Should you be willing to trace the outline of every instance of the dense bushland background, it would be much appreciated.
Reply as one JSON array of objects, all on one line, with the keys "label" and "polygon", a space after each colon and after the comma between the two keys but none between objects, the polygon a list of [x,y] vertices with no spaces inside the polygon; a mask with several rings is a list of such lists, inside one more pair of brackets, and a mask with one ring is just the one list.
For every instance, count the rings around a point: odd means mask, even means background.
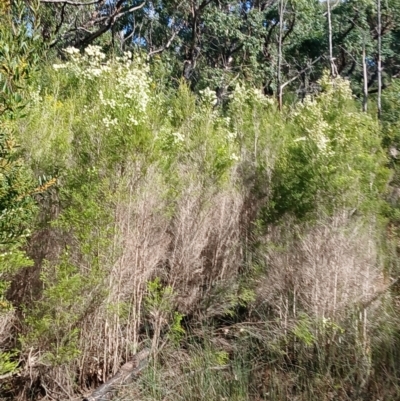
[{"label": "dense bushland background", "polygon": [[399,112],[398,41],[400,8],[397,1],[345,1],[331,2],[278,0],[255,3],[208,1],[141,3],[125,1],[80,3],[49,1],[0,3],[0,398],[6,400],[77,400],[117,372],[120,366],[145,346],[151,348],[151,362],[137,382],[120,390],[119,400],[395,400],[400,397],[399,232],[398,116]]}]

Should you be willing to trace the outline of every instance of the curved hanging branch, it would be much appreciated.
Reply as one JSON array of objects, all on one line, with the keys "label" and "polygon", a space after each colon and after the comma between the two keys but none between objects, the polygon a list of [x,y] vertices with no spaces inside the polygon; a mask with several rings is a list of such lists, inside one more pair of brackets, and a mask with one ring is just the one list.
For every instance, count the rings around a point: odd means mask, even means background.
[{"label": "curved hanging branch", "polygon": [[88,36],[77,42],[77,47],[81,47],[91,43],[91,42],[104,33],[112,28],[118,19],[129,13],[133,12],[140,9],[145,6],[145,1],[138,6],[128,7],[123,8],[122,5],[125,0],[119,0],[116,5],[114,13],[113,13],[106,19],[106,23],[96,31],[93,32]]},{"label": "curved hanging branch", "polygon": [[76,6],[85,6],[90,5],[97,4],[103,1],[104,0],[97,0],[86,2],[81,2],[69,0],[40,0],[40,3],[44,3],[61,4],[66,4]]},{"label": "curved hanging branch", "polygon": [[[111,11],[108,3],[105,12],[98,11],[90,13],[90,8],[87,18],[81,17],[85,14],[81,11],[76,10],[73,17],[69,21],[64,23],[64,7],[69,6],[78,7],[82,11],[82,7],[97,5],[97,8],[105,5],[105,0],[91,0],[86,2],[82,1],[66,0],[40,0],[41,3],[51,5],[62,5],[61,21],[57,26],[54,34],[59,35],[51,42],[50,47],[55,47],[58,43],[63,42],[65,46],[71,45],[82,48],[89,44],[106,32],[112,29],[119,19],[144,7],[146,3],[146,0],[137,5],[127,5],[127,0],[119,0],[112,4]],[[63,30],[62,25],[65,25]]]}]

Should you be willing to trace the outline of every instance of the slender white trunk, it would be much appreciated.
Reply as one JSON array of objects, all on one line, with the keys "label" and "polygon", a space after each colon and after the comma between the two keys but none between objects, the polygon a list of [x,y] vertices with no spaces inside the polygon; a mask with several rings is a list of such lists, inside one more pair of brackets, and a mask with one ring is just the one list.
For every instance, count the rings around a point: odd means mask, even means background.
[{"label": "slender white trunk", "polygon": [[381,106],[382,84],[382,56],[381,52],[382,48],[382,35],[381,12],[381,0],[377,0],[377,8],[378,28],[377,26],[378,32],[378,66],[377,64],[378,72],[378,97],[377,101],[378,115],[379,120],[381,117],[382,110]]},{"label": "slender white trunk", "polygon": [[332,31],[331,10],[330,0],[327,0],[327,11],[328,27],[328,31],[329,51],[329,58],[330,62],[331,74],[332,77],[336,77],[337,74],[333,56]]},{"label": "slender white trunk", "polygon": [[283,89],[281,79],[282,56],[282,50],[283,32],[284,14],[285,6],[284,4],[285,0],[280,0],[279,9],[279,27],[278,50],[278,55],[277,78],[278,101],[278,103],[279,110],[282,110],[282,105]]},{"label": "slender white trunk", "polygon": [[337,267],[335,267],[335,271],[334,288],[333,306],[334,312],[334,317],[336,313],[337,303],[337,296],[338,278],[338,274]]}]

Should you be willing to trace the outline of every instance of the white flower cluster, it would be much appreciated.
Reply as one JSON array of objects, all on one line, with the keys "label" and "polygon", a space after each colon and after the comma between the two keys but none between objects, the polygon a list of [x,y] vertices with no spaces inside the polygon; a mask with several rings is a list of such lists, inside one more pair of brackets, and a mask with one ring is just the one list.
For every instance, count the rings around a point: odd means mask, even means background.
[{"label": "white flower cluster", "polygon": [[65,63],[52,65],[57,70],[63,69],[72,73],[80,79],[88,81],[101,80],[101,88],[98,92],[98,99],[104,113],[104,117],[100,120],[105,128],[110,129],[117,126],[124,121],[129,123],[129,125],[137,125],[146,118],[146,112],[147,106],[150,100],[150,89],[149,67],[137,56],[133,61],[131,52],[125,52],[122,57],[118,57],[114,60],[106,60],[106,56],[101,50],[100,46],[88,46],[82,55],[78,49],[70,47],[63,51],[69,56],[69,61]]},{"label": "white flower cluster", "polygon": [[237,132],[232,130],[231,117],[224,117],[220,119],[221,129],[222,127],[221,138],[225,139],[224,145],[226,148],[227,155],[230,161],[236,162],[240,160],[240,152],[237,146],[236,140],[238,136]]},{"label": "white flower cluster", "polygon": [[205,89],[198,92],[200,93],[202,102],[207,106],[215,106],[217,103],[217,97],[215,91],[212,90],[208,87]]},{"label": "white flower cluster", "polygon": [[86,62],[86,68],[82,70],[82,75],[86,77],[84,78],[91,79],[97,78],[110,71],[110,66],[102,61],[105,60],[106,56],[101,50],[101,47],[89,45],[84,52],[85,53],[83,58]]},{"label": "white flower cluster", "polygon": [[70,55],[71,56],[75,56],[79,55],[79,49],[73,47],[69,47],[65,49],[64,50],[65,53]]},{"label": "white flower cluster", "polygon": [[72,65],[77,63],[80,58],[81,58],[79,50],[73,47],[67,47],[67,48],[63,50],[70,60],[70,62],[59,64],[53,64],[53,68],[57,70],[65,69],[69,69]]},{"label": "white flower cluster", "polygon": [[187,138],[181,132],[175,131],[173,127],[162,126],[156,134],[157,139],[159,144],[163,150],[168,150],[167,154],[170,155],[176,151],[184,149],[184,144]]},{"label": "white flower cluster", "polygon": [[231,121],[230,117],[225,117],[223,120],[225,131],[226,129],[226,133],[225,136],[228,143],[233,143],[235,140],[237,136],[237,133],[235,132],[230,131],[230,127]]},{"label": "white flower cluster", "polygon": [[110,71],[110,66],[106,63],[102,61],[107,57],[101,50],[101,47],[89,45],[85,50],[82,56],[78,48],[70,47],[64,49],[64,53],[68,56],[69,60],[68,62],[61,64],[53,64],[53,68],[57,70],[66,69],[72,71],[78,76],[88,79],[94,79],[100,77],[104,73]]},{"label": "white flower cluster", "polygon": [[135,120],[138,120],[139,116],[144,116],[148,104],[150,100],[150,96],[149,89],[151,81],[148,72],[148,67],[141,64],[140,60],[135,64],[131,63],[127,64],[118,64],[116,73],[118,77],[115,91],[123,95],[123,102],[119,104],[121,107],[128,108],[134,113]]},{"label": "white flower cluster", "polygon": [[65,64],[53,64],[53,68],[56,70],[63,69],[67,68],[67,65]]},{"label": "white flower cluster", "polygon": [[41,103],[43,99],[41,95],[41,88],[39,85],[37,88],[30,93],[30,99],[33,104],[37,104]]},{"label": "white flower cluster", "polygon": [[333,151],[330,149],[329,145],[331,141],[330,140],[326,134],[326,130],[330,127],[329,126],[326,121],[319,121],[319,123],[315,125],[312,129],[308,130],[310,134],[310,138],[311,136],[313,138],[318,149],[322,154],[329,155],[333,155]]},{"label": "white flower cluster", "polygon": [[254,89],[253,92],[254,99],[258,100],[257,101],[266,105],[272,106],[276,105],[276,99],[273,97],[268,96],[264,95],[260,89]]},{"label": "white flower cluster", "polygon": [[126,51],[122,57],[116,57],[116,61],[121,63],[124,64],[130,64],[132,59],[132,52],[128,51]]},{"label": "white flower cluster", "polygon": [[114,110],[116,108],[117,104],[116,100],[112,98],[110,99],[105,98],[102,90],[99,90],[99,98],[100,102],[102,105],[107,106]]},{"label": "white flower cluster", "polygon": [[103,123],[106,128],[110,128],[112,126],[116,126],[118,124],[118,120],[115,118],[111,119],[108,117],[104,117],[102,120]]},{"label": "white flower cluster", "polygon": [[182,142],[186,139],[185,138],[181,133],[177,132],[173,132],[172,135],[173,139],[174,137],[174,142],[177,143]]},{"label": "white flower cluster", "polygon": [[324,92],[321,96],[332,96],[333,92],[337,98],[346,99],[351,99],[353,96],[349,81],[344,79],[340,76],[333,78],[330,76],[329,71],[325,71],[322,77],[319,81],[319,83]]},{"label": "white flower cluster", "polygon": [[85,48],[85,54],[92,60],[103,60],[107,57],[106,56],[101,50],[101,48],[100,46],[96,46],[90,45],[89,46]]},{"label": "white flower cluster", "polygon": [[331,142],[329,135],[330,126],[324,118],[323,111],[321,107],[321,104],[311,97],[307,97],[303,103],[298,105],[296,110],[293,115],[295,116],[298,124],[307,135],[296,139],[295,142],[310,140],[313,141],[317,148],[320,156],[332,156],[334,153],[331,146]]},{"label": "white flower cluster", "polygon": [[242,84],[238,83],[239,84],[236,84],[234,91],[231,93],[230,98],[231,98],[233,102],[238,103],[244,102],[246,101],[248,96],[248,92],[244,86]]},{"label": "white flower cluster", "polygon": [[326,115],[333,108],[345,105],[348,100],[352,99],[352,93],[349,82],[340,77],[332,78],[327,70],[319,81],[322,91],[317,97],[308,96],[302,104],[297,105],[295,112],[293,114],[296,120],[299,125],[307,135],[297,139],[296,142],[310,140],[314,142],[319,152],[319,156],[332,156],[335,154],[331,138],[334,138],[336,145],[337,143],[346,144],[348,141],[345,131],[340,124],[328,123]]}]

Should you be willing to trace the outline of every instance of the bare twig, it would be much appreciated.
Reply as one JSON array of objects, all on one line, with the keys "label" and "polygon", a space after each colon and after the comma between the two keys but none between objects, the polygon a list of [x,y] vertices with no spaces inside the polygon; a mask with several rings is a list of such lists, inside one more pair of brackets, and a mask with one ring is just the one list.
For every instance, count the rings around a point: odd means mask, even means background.
[{"label": "bare twig", "polygon": [[9,372],[9,373],[1,375],[0,376],[0,380],[3,380],[13,376],[13,375],[17,373],[15,372]]},{"label": "bare twig", "polygon": [[125,15],[125,14],[133,12],[140,9],[144,6],[146,2],[144,0],[144,2],[137,6],[131,7],[127,9],[123,10],[119,13],[113,16],[114,21]]},{"label": "bare twig", "polygon": [[180,27],[178,30],[174,30],[174,31],[171,36],[167,43],[163,46],[153,51],[151,51],[149,52],[149,56],[151,56],[160,53],[169,48],[176,36],[180,31],[181,29]]},{"label": "bare twig", "polygon": [[298,77],[309,69],[316,63],[320,60],[322,56],[320,56],[313,61],[306,67],[302,70],[296,75],[292,78],[281,85],[281,87],[282,89],[292,82],[296,80]]}]

